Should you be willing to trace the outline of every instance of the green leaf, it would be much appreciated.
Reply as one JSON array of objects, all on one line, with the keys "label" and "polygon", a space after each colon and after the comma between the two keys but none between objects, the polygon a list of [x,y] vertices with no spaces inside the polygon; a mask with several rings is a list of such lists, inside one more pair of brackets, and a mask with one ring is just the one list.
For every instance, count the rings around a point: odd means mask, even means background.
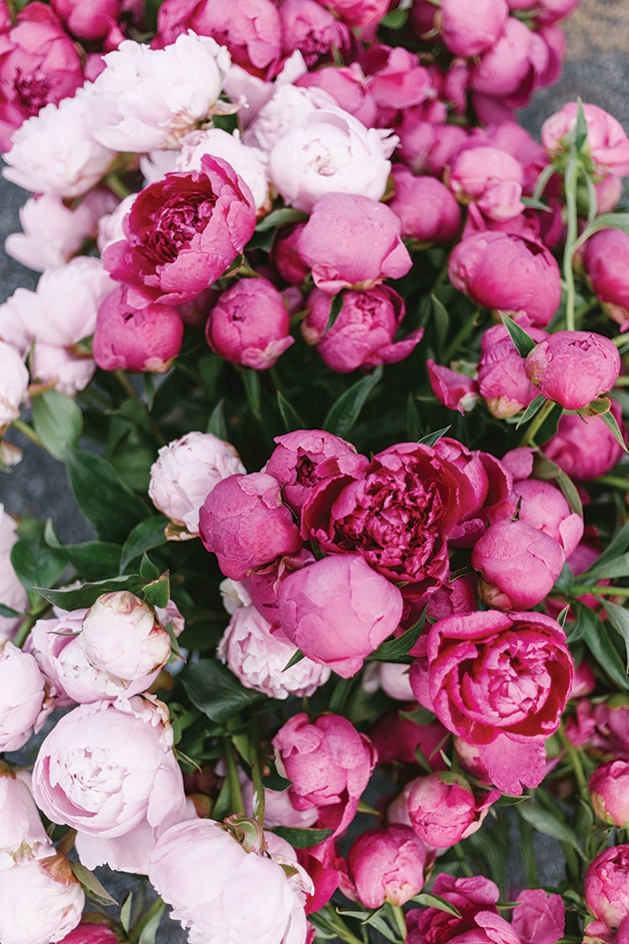
[{"label": "green leaf", "polygon": [[629,553],[625,553],[615,559],[603,565],[599,565],[598,561],[587,571],[583,574],[579,576],[579,583],[595,583],[601,579],[616,579],[629,576]]},{"label": "green leaf", "polygon": [[116,577],[101,581],[84,584],[79,588],[56,590],[43,587],[35,587],[42,597],[52,604],[69,611],[84,608],[89,608],[104,593],[123,590],[127,590],[137,595],[141,592],[145,582],[138,574],[121,577]]},{"label": "green leaf", "polygon": [[555,583],[555,588],[565,596],[569,595],[574,582],[574,578],[570,567],[567,562],[565,562],[559,575]]},{"label": "green leaf", "polygon": [[225,722],[240,711],[254,704],[267,699],[265,695],[251,689],[245,689],[230,671],[217,661],[206,659],[187,665],[179,676],[193,704],[208,717],[212,720],[221,723]]},{"label": "green leaf", "polygon": [[584,604],[576,601],[574,607],[576,614],[576,622],[572,629],[567,635],[568,640],[571,644],[584,638],[587,630],[596,633],[600,625],[598,614]]},{"label": "green leaf", "polygon": [[405,26],[408,19],[409,11],[408,9],[396,9],[386,15],[381,22],[381,26],[389,29],[396,30],[402,29]]},{"label": "green leaf", "polygon": [[603,604],[610,622],[623,639],[626,653],[625,666],[626,671],[629,672],[629,612],[623,607],[610,601],[605,600]]},{"label": "green leaf", "polygon": [[74,545],[64,545],[60,543],[54,531],[52,521],[48,518],[44,531],[44,539],[47,545],[65,556],[66,561],[74,567],[80,577],[85,580],[97,580],[117,576],[119,572],[121,549],[120,545],[104,542],[92,541]]},{"label": "green leaf", "polygon": [[625,691],[629,691],[629,682],[624,663],[606,627],[597,620],[595,623],[585,623],[582,636],[595,659],[612,681]]},{"label": "green leaf", "polygon": [[538,395],[528,406],[517,423],[516,428],[517,430],[523,425],[529,422],[539,411],[546,401],[546,398],[542,395]]},{"label": "green leaf", "polygon": [[432,447],[450,430],[451,426],[449,425],[445,427],[430,433],[419,439],[418,443]]},{"label": "green leaf", "polygon": [[542,453],[538,451],[534,458],[532,477],[545,481],[555,481],[558,486],[561,490],[569,505],[571,511],[583,517],[583,506],[576,487],[568,475],[553,462]]},{"label": "green leaf", "polygon": [[139,570],[141,576],[147,584],[156,580],[161,576],[159,568],[155,565],[148,555],[145,552],[142,556]]},{"label": "green leaf", "polygon": [[120,910],[120,922],[124,931],[128,934],[131,924],[133,898],[133,894],[129,892],[123,901]]},{"label": "green leaf", "polygon": [[169,519],[162,515],[158,515],[141,522],[132,530],[123,548],[119,569],[120,574],[125,570],[129,563],[147,551],[167,543],[164,531]]},{"label": "green leaf", "polygon": [[600,419],[605,423],[625,452],[629,452],[625,443],[624,439],[614,416],[611,412],[607,412],[600,414]]},{"label": "green leaf", "polygon": [[292,406],[279,390],[276,393],[277,404],[286,432],[290,432],[304,428],[304,423]]},{"label": "green leaf", "polygon": [[432,894],[423,892],[410,899],[424,907],[428,908],[432,907],[445,912],[455,917],[460,918],[461,914],[455,906],[442,897]]},{"label": "green leaf", "polygon": [[100,538],[105,541],[123,544],[132,528],[150,515],[150,511],[143,501],[124,484],[111,464],[100,456],[70,448],[67,452],[67,464],[71,487],[79,507],[87,519],[91,522]]},{"label": "green leaf", "polygon": [[3,617],[12,618],[19,617],[23,615],[22,613],[17,611],[10,607],[0,603],[0,616]]},{"label": "green leaf", "polygon": [[521,357],[527,357],[530,351],[536,347],[536,342],[517,324],[510,318],[501,311],[500,316],[503,323],[507,329],[512,340]]},{"label": "green leaf", "polygon": [[170,598],[170,582],[168,573],[162,575],[156,580],[144,586],[143,591],[144,598],[147,604],[154,607],[165,608]]},{"label": "green leaf", "polygon": [[323,428],[328,431],[342,438],[347,434],[356,421],[369,395],[381,379],[383,374],[382,367],[378,366],[371,374],[358,381],[342,394],[332,406],[324,420]]},{"label": "green leaf", "polygon": [[582,102],[579,97],[577,100],[577,116],[575,132],[575,147],[578,153],[581,150],[587,139],[587,135],[588,131],[587,126],[587,122],[584,113]]},{"label": "green leaf", "polygon": [[421,435],[421,427],[415,401],[412,393],[409,392],[407,400],[406,411],[407,440],[411,442],[420,440]]},{"label": "green leaf", "polygon": [[607,548],[594,563],[590,569],[586,574],[591,574],[594,570],[598,571],[626,552],[629,548],[629,520],[619,531]]},{"label": "green leaf", "polygon": [[154,375],[148,371],[142,374],[143,380],[144,390],[147,402],[147,407],[148,411],[151,411],[153,407],[155,396],[155,384]]},{"label": "green leaf", "polygon": [[319,844],[329,837],[333,833],[333,829],[317,829],[303,828],[305,829],[277,826],[270,830],[290,843],[295,848],[309,848]]},{"label": "green leaf", "polygon": [[254,416],[259,417],[260,413],[261,399],[261,386],[259,372],[251,368],[246,367],[241,371],[249,405]]},{"label": "green leaf", "polygon": [[539,831],[571,846],[583,860],[587,861],[576,834],[563,822],[547,811],[538,806],[524,803],[516,806],[517,813],[528,823]]},{"label": "green leaf", "polygon": [[66,567],[66,557],[57,550],[49,547],[44,539],[45,523],[35,518],[22,520],[18,528],[19,539],[12,547],[10,556],[11,564],[18,578],[26,590],[32,603],[38,598],[32,593],[38,586],[49,587],[55,583],[63,573]]},{"label": "green leaf", "polygon": [[305,658],[305,654],[298,649],[288,661],[284,667],[283,666],[282,672],[285,672],[293,666],[297,664]]},{"label": "green leaf", "polygon": [[594,233],[604,229],[617,229],[629,234],[629,213],[616,213],[608,212],[596,217],[582,232],[576,244],[575,249],[584,244]]},{"label": "green leaf", "polygon": [[110,895],[95,875],[88,869],[78,861],[71,861],[70,866],[75,877],[79,882],[87,895],[98,902],[105,905],[118,904],[116,900]]},{"label": "green leaf", "polygon": [[83,417],[80,409],[72,398],[53,389],[34,399],[32,405],[33,424],[35,431],[50,454],[59,461],[65,461],[66,447],[76,445],[83,427]]},{"label": "green leaf", "polygon": [[227,440],[227,431],[224,414],[224,401],[222,398],[213,410],[208,423],[207,432],[212,434],[225,441]]},{"label": "green leaf", "polygon": [[420,637],[425,621],[425,609],[418,621],[397,638],[383,642],[376,650],[367,657],[367,661],[393,661],[397,658],[406,656]]},{"label": "green leaf", "polygon": [[446,308],[436,295],[431,294],[430,298],[432,306],[437,344],[439,351],[443,349],[450,325],[450,316]]},{"label": "green leaf", "polygon": [[308,219],[307,214],[295,209],[286,207],[273,211],[263,218],[256,226],[256,232],[264,232],[278,226],[294,223],[302,222]]},{"label": "green leaf", "polygon": [[327,322],[323,332],[324,335],[332,328],[338,317],[342,309],[344,300],[344,292],[341,291],[333,297],[331,303]]},{"label": "green leaf", "polygon": [[532,209],[538,210],[544,212],[552,212],[551,208],[546,203],[541,200],[530,197],[522,197],[520,202],[526,207]]}]

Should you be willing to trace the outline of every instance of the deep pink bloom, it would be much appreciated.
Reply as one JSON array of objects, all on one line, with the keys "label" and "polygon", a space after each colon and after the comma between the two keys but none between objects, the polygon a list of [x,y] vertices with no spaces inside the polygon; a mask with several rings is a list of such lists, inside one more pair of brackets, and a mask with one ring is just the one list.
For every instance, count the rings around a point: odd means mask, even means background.
[{"label": "deep pink bloom", "polygon": [[415,443],[399,443],[376,455],[360,475],[335,475],[320,483],[313,491],[302,510],[302,537],[315,540],[326,553],[359,553],[373,567],[390,580],[418,584],[425,589],[437,587],[446,579],[449,569],[446,538],[460,516],[458,483],[449,463],[428,446]]},{"label": "deep pink bloom", "polygon": [[[504,324],[490,326],[481,337],[481,355],[478,365],[478,387],[480,394],[485,400],[490,413],[500,419],[512,416],[526,408],[537,395],[537,391],[526,374],[526,360],[520,356]],[[547,337],[547,333],[538,328],[528,328],[527,332],[533,340],[540,342]]]},{"label": "deep pink bloom", "polygon": [[521,21],[513,17],[508,17],[501,34],[493,45],[483,53],[471,71],[470,86],[476,93],[500,103],[501,108],[511,109],[526,106],[534,90],[544,84],[550,56],[548,47],[541,36],[531,30]]},{"label": "deep pink bloom", "polygon": [[368,77],[368,88],[378,107],[378,113],[376,121],[378,127],[390,127],[397,124],[405,111],[434,97],[435,89],[430,72],[426,67],[421,65],[417,55],[403,47],[391,47],[381,44],[374,44],[366,49],[361,58],[361,63]]},{"label": "deep pink bloom", "polygon": [[506,151],[496,147],[482,145],[473,147],[471,145],[459,152],[452,165],[449,176],[449,185],[452,191],[462,203],[474,202],[490,220],[501,222],[512,220],[525,210],[521,201],[523,177],[522,168],[518,160]]},{"label": "deep pink bloom", "polygon": [[423,870],[426,858],[426,849],[421,841],[409,827],[402,825],[392,825],[362,833],[350,848],[347,859],[348,874],[341,879],[341,890],[352,899],[358,901],[366,908],[380,908],[386,901],[400,907],[420,891],[424,883]]},{"label": "deep pink bloom", "polygon": [[594,292],[598,298],[609,306],[609,312],[614,321],[620,324],[623,331],[629,327],[629,234],[616,229],[606,229],[598,232],[588,239],[583,250],[583,264]]},{"label": "deep pink bloom", "polygon": [[218,482],[207,496],[199,514],[199,530],[202,541],[207,550],[215,553],[222,572],[233,579],[242,580],[252,570],[271,563],[283,555],[297,552],[301,546],[298,528],[293,522],[291,512],[282,502],[279,483],[271,476],[260,472],[247,475],[234,474]]},{"label": "deep pink bloom", "polygon": [[521,520],[514,521],[510,519],[494,522],[474,546],[471,559],[472,565],[481,575],[478,589],[479,595],[488,605],[502,610],[527,609],[540,603],[551,590],[562,569],[565,559],[563,548],[554,538]]},{"label": "deep pink bloom", "polygon": [[104,370],[111,371],[120,369],[134,371],[164,373],[180,351],[183,338],[183,322],[177,309],[170,305],[158,303],[151,303],[139,309],[130,304],[128,286],[121,285],[108,295],[101,304],[98,312],[93,342],[93,356],[98,366]]},{"label": "deep pink bloom", "polygon": [[473,58],[492,46],[500,35],[508,17],[509,11],[506,0],[481,0],[473,5],[462,4],[457,0],[441,0],[441,37],[448,50],[455,56],[466,58]]},{"label": "deep pink bloom", "polygon": [[378,753],[378,765],[387,765],[395,762],[416,765],[415,750],[419,749],[433,770],[446,770],[447,766],[441,755],[441,749],[446,747],[450,736],[449,732],[436,720],[421,724],[409,720],[396,711],[385,715],[369,733]]},{"label": "deep pink bloom", "polygon": [[315,284],[320,289],[329,294],[336,294],[344,288],[370,289],[386,278],[398,279],[406,274],[411,266],[411,259],[400,238],[401,225],[395,214],[386,205],[357,194],[329,193],[320,198],[314,206],[311,216],[300,234],[297,246],[300,257],[310,266]]},{"label": "deep pink bloom", "polygon": [[395,193],[388,205],[400,219],[402,236],[423,242],[443,244],[451,242],[458,233],[461,223],[461,211],[455,199],[447,187],[434,177],[414,175],[411,170],[403,165],[394,165],[392,172],[395,185]]},{"label": "deep pink bloom", "polygon": [[290,574],[281,582],[278,593],[280,625],[286,636],[309,658],[318,663],[327,665],[344,678],[350,677],[360,670],[364,659],[397,629],[402,615],[402,596],[397,587],[370,567],[359,554],[334,554],[319,560]]},{"label": "deep pink bloom", "polygon": [[[515,482],[511,493],[507,500],[495,506],[489,511],[489,517],[492,522],[517,518],[535,528],[548,534],[562,545],[566,559],[571,557],[583,535],[584,528],[582,516],[572,511],[560,489],[550,482],[529,478]],[[580,571],[575,569],[574,573],[584,572],[587,566]],[[595,553],[593,559],[599,554]]]},{"label": "deep pink bloom", "polygon": [[326,330],[333,301],[329,295],[316,289],[310,294],[307,301],[308,313],[301,325],[302,333],[307,343],[317,345],[318,352],[325,363],[334,370],[341,373],[347,373],[358,368],[370,369],[383,364],[395,363],[410,355],[423,336],[424,328],[413,331],[396,342],[394,338],[406,313],[404,302],[400,295],[388,286],[377,286],[367,291],[346,291],[343,296],[341,309],[332,327]]},{"label": "deep pink bloom", "polygon": [[[563,414],[560,418],[555,435],[542,446],[543,452],[565,472],[575,479],[586,481],[595,479],[609,472],[622,456],[623,449],[600,416],[582,417],[576,414]],[[611,412],[618,424],[622,435],[626,438],[626,430],[620,406],[616,401],[612,401]]]},{"label": "deep pink bloom", "polygon": [[586,903],[595,916],[611,928],[617,928],[629,915],[629,845],[620,844],[605,850],[597,856],[587,869],[584,884],[584,895]]},{"label": "deep pink bloom", "polygon": [[615,759],[599,765],[591,776],[589,784],[592,806],[598,817],[605,822],[624,828],[629,822],[629,760],[623,759]]},{"label": "deep pink bloom", "polygon": [[298,252],[298,242],[301,231],[304,227],[305,223],[299,223],[279,229],[271,250],[271,257],[282,278],[291,285],[301,287],[309,273],[309,268],[301,259]]},{"label": "deep pink bloom", "polygon": [[377,758],[373,745],[367,736],[359,733],[347,719],[335,714],[322,714],[312,723],[305,713],[296,713],[281,727],[272,742],[284,772],[291,783],[289,794],[294,807],[299,810],[319,808],[318,826],[333,829],[336,836],[344,831],[354,817],[359,800],[368,783]]},{"label": "deep pink bloom", "polygon": [[60,940],[58,944],[117,944],[118,938],[112,929],[106,924],[102,924],[82,923]]},{"label": "deep pink bloom", "polygon": [[264,277],[239,280],[222,294],[212,309],[205,328],[207,342],[213,351],[231,362],[259,370],[264,370],[274,365],[281,354],[295,342],[289,332],[290,325],[287,307],[281,293]]},{"label": "deep pink bloom", "polygon": [[419,777],[410,782],[407,798],[408,812],[413,829],[422,841],[432,848],[448,848],[456,844],[479,830],[491,805],[500,795],[500,791],[496,790],[475,794],[467,780],[458,773],[442,772]]},{"label": "deep pink bloom", "polygon": [[526,889],[519,894],[512,916],[512,926],[519,935],[523,944],[555,944],[565,934],[565,908],[561,896],[557,894],[548,894],[542,889]]},{"label": "deep pink bloom", "polygon": [[377,25],[384,17],[389,7],[389,0],[327,0],[327,5],[336,16],[353,27],[364,28]]},{"label": "deep pink bloom", "polygon": [[479,399],[478,384],[477,380],[472,377],[457,372],[447,367],[439,365],[427,358],[426,364],[429,380],[433,392],[441,404],[452,410],[456,410],[463,415],[473,409]]},{"label": "deep pink bloom", "polygon": [[123,0],[51,0],[51,6],[66,26],[69,32],[81,39],[91,41],[101,39],[107,36],[118,23],[121,11],[124,5]]},{"label": "deep pink bloom", "polygon": [[80,58],[73,42],[54,11],[42,2],[33,2],[19,13],[16,27],[0,33],[0,151],[9,151],[11,134],[28,118],[36,115],[48,103],[58,104],[63,98],[71,97],[83,83],[83,72]]},{"label": "deep pink bloom", "polygon": [[511,314],[526,314],[530,323],[538,327],[546,326],[555,313],[560,301],[561,289],[558,263],[547,249],[539,243],[514,234],[489,231],[466,238],[456,246],[450,258],[448,270],[450,279],[455,287],[477,303],[491,309],[499,309]]},{"label": "deep pink bloom", "polygon": [[256,228],[256,212],[253,198],[246,184],[225,161],[204,154],[201,163],[202,170],[185,173],[168,173],[163,179],[151,184],[139,193],[123,223],[125,238],[108,246],[103,253],[103,264],[115,278],[137,288],[139,298],[177,304],[190,301],[215,282],[242,251]]},{"label": "deep pink bloom", "polygon": [[250,73],[263,78],[272,77],[277,68],[281,56],[282,32],[280,17],[276,5],[270,0],[234,0],[227,6],[220,0],[165,0],[159,8],[158,21],[158,32],[155,42],[160,48],[174,42],[178,35],[190,30],[201,36],[211,36],[220,45],[228,48],[233,62]]},{"label": "deep pink bloom", "polygon": [[332,59],[334,49],[345,58],[355,44],[354,38],[348,24],[334,16],[331,11],[314,0],[283,0],[279,7],[283,40],[283,53],[288,57],[296,50],[300,51],[309,69],[321,62],[327,62]]},{"label": "deep pink bloom", "polygon": [[573,410],[585,407],[589,402],[606,393],[613,387],[620,373],[621,361],[617,346],[606,337],[592,332],[564,330],[552,333],[530,352],[526,361],[526,374],[548,400],[553,400],[566,409]]},{"label": "deep pink bloom", "polygon": [[[445,899],[458,910],[460,918],[435,907],[409,910],[406,915],[408,933],[407,944],[444,944],[448,942],[459,944],[471,939],[476,944],[484,944],[491,941],[495,944],[520,944],[507,922],[498,916],[496,905],[499,899],[499,890],[493,882],[481,876],[457,879],[442,873],[437,876],[433,888],[434,894]],[[492,929],[492,936],[485,935],[484,928],[488,923]]]}]

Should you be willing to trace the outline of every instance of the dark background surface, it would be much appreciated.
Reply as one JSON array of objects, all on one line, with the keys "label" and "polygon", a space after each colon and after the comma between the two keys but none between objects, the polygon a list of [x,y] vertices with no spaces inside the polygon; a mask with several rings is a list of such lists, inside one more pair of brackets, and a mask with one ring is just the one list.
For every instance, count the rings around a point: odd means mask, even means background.
[{"label": "dark background surface", "polygon": [[[629,0],[584,0],[566,24],[568,43],[567,55],[561,80],[550,89],[538,93],[532,106],[520,113],[520,121],[536,138],[544,120],[566,102],[581,97],[583,101],[604,107],[629,130]],[[62,541],[73,542],[90,539],[91,529],[77,509],[67,484],[64,466],[12,431],[9,438],[24,449],[24,460],[8,475],[0,474],[0,500],[11,514],[20,516],[29,514],[53,520],[56,532]],[[0,178],[0,245],[9,233],[19,230],[18,209],[29,195]],[[0,302],[4,301],[20,286],[33,289],[39,276],[11,260],[0,249]],[[555,842],[539,835],[540,881],[552,884],[559,878],[562,869],[560,849]],[[165,917],[158,939],[162,944],[177,944],[187,939],[187,935]],[[123,875],[112,880],[102,875],[108,889],[120,902],[131,884]],[[526,884],[519,862],[514,859],[511,880],[514,884]]]}]

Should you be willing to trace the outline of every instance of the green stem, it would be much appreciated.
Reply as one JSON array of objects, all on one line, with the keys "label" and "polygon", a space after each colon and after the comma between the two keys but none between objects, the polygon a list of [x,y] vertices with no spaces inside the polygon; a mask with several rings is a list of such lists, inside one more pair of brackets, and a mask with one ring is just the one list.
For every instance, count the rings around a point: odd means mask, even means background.
[{"label": "green stem", "polygon": [[625,479],[618,476],[601,476],[596,480],[598,484],[602,484],[629,491],[629,478]]},{"label": "green stem", "polygon": [[130,398],[135,400],[139,399],[138,395],[126,374],[120,369],[113,371],[113,372],[118,381],[125,392]]},{"label": "green stem", "polygon": [[245,815],[245,810],[241,787],[239,780],[234,748],[230,740],[225,740],[224,745],[225,760],[227,768],[230,793],[230,799],[233,813]]},{"label": "green stem", "polygon": [[116,174],[109,174],[104,180],[105,185],[121,200],[128,196],[131,192],[120,179]]},{"label": "green stem", "polygon": [[166,907],[165,901],[158,896],[142,917],[137,921],[131,930],[130,935],[131,942],[139,942],[145,929],[154,922],[158,922]]},{"label": "green stem", "polygon": [[35,431],[30,426],[20,419],[16,419],[12,421],[12,426],[28,439],[46,451],[47,451],[41,440]]},{"label": "green stem", "polygon": [[464,340],[466,340],[476,326],[475,322],[478,314],[478,309],[463,325],[457,333],[452,341],[446,349],[442,356],[443,362],[447,364]]},{"label": "green stem", "polygon": [[548,400],[540,409],[530,423],[524,436],[521,441],[520,446],[531,446],[535,445],[534,438],[550,413],[554,408],[555,402]]},{"label": "green stem", "polygon": [[583,798],[589,801],[589,795],[588,780],[584,772],[579,751],[574,746],[566,736],[562,725],[559,730],[559,734],[562,745],[571,763],[580,793]]},{"label": "green stem", "polygon": [[264,827],[265,809],[265,790],[262,781],[262,769],[260,751],[259,726],[257,717],[253,722],[251,734],[251,764],[253,787],[253,814],[262,829]]},{"label": "green stem", "polygon": [[624,596],[629,598],[629,588],[625,587],[611,586],[603,586],[599,585],[591,586],[574,585],[571,591],[572,595],[577,596],[593,593],[597,595]]},{"label": "green stem", "polygon": [[43,602],[30,611],[21,625],[12,641],[16,647],[21,648],[28,637],[30,631],[37,621],[52,605],[46,601]]},{"label": "green stem", "polygon": [[391,911],[402,941],[406,941],[407,933],[407,929],[404,912],[401,906],[392,904],[389,901],[388,906]]},{"label": "green stem", "polygon": [[576,149],[572,145],[567,164],[565,175],[565,188],[567,219],[567,234],[563,258],[563,273],[566,286],[566,329],[575,331],[575,287],[573,267],[573,258],[578,231],[577,214],[577,158]]}]

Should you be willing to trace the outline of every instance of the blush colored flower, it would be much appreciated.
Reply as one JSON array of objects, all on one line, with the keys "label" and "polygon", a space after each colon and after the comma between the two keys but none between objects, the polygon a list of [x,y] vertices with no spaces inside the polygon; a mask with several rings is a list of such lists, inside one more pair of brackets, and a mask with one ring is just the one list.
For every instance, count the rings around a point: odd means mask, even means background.
[{"label": "blush colored flower", "polygon": [[[581,106],[587,127],[587,142],[585,146],[591,157],[599,173],[612,173],[619,176],[623,176],[629,173],[629,141],[621,124],[612,116],[598,106],[582,102]],[[568,149],[574,136],[577,122],[578,102],[571,102],[564,105],[561,110],[553,115],[544,122],[541,131],[542,143],[552,157]]]},{"label": "blush colored flower", "polygon": [[0,363],[1,367],[0,380],[0,430],[4,430],[11,422],[19,417],[22,403],[26,400],[27,396],[29,380],[29,373],[20,355],[11,344],[0,339]]},{"label": "blush colored flower", "polygon": [[48,944],[60,941],[80,923],[85,900],[83,889],[71,870],[70,864],[64,856],[55,853],[52,846],[49,854],[41,858],[32,858],[21,864],[0,870],[0,897],[3,903],[0,913],[0,938],[4,944]]},{"label": "blush colored flower", "polygon": [[4,634],[0,634],[0,751],[16,751],[26,743],[34,731],[39,731],[53,706],[48,694],[45,680],[33,656],[14,646]]}]

